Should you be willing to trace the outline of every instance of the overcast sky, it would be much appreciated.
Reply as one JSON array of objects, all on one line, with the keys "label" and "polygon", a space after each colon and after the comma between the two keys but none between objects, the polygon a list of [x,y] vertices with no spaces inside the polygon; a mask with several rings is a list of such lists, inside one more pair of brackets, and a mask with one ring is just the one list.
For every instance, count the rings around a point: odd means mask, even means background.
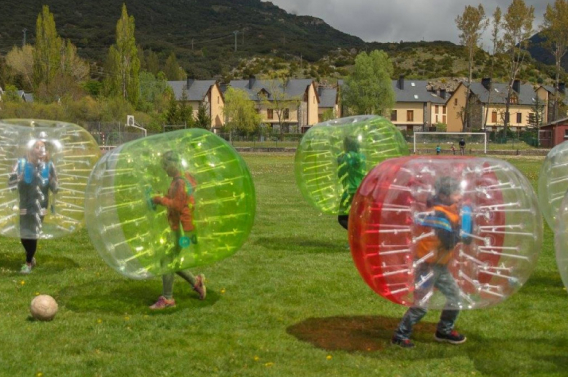
[{"label": "overcast sky", "polygon": [[[466,5],[476,6],[482,4],[489,19],[498,5],[504,14],[513,0],[484,0],[473,2],[462,0],[270,0],[274,4],[290,13],[298,15],[307,15],[320,18],[334,28],[346,33],[357,36],[368,42],[432,41],[437,40],[444,40],[459,44],[459,33],[455,25],[455,18],[463,13]],[[535,9],[535,20],[533,24],[533,29],[538,29],[542,23],[543,16],[547,3],[553,4],[554,0],[525,0],[527,6],[533,5]],[[483,40],[483,49],[491,50],[489,27]]]}]

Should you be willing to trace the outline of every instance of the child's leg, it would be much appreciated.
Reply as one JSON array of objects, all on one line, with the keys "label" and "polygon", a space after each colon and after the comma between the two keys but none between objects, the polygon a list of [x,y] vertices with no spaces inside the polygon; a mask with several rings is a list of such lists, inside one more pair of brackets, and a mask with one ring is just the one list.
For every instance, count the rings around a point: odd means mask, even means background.
[{"label": "child's leg", "polygon": [[37,249],[37,240],[35,239],[21,239],[21,242],[25,250],[26,254],[26,263],[31,264]]},{"label": "child's leg", "polygon": [[172,299],[173,297],[173,290],[174,280],[175,274],[171,273],[169,274],[162,275],[163,285],[163,291],[162,295],[167,299]]},{"label": "child's leg", "polygon": [[399,325],[394,334],[394,338],[403,340],[405,339],[409,339],[412,333],[413,326],[421,320],[426,314],[427,310],[423,308],[411,307],[407,311],[404,315]]},{"label": "child's leg", "polygon": [[188,270],[184,270],[182,271],[177,271],[176,274],[178,275],[188,282],[192,287],[195,285],[196,281],[196,279],[194,275]]},{"label": "child's leg", "polygon": [[453,277],[445,265],[440,271],[436,286],[439,290],[446,298],[447,300],[445,308],[441,314],[440,320],[437,327],[437,331],[443,334],[449,334],[453,329],[458,316],[460,312],[459,307],[459,288]]}]

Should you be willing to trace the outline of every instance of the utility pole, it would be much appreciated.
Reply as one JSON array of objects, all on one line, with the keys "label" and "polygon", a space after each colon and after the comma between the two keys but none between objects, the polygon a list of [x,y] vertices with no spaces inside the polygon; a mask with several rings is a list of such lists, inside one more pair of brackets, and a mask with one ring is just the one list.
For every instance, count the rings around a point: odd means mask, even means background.
[{"label": "utility pole", "polygon": [[235,45],[234,50],[236,53],[237,49],[237,36],[239,32],[240,31],[233,31],[233,32],[235,36]]},{"label": "utility pole", "polygon": [[26,36],[27,28],[23,28],[23,43],[22,47],[24,47],[26,44]]}]

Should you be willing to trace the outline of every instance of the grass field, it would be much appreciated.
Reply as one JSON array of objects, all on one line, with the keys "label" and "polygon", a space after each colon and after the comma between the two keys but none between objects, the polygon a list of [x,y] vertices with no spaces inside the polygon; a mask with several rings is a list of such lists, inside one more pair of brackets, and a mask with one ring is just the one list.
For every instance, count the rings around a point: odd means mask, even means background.
[{"label": "grass field", "polygon": [[[248,242],[233,257],[193,272],[204,272],[208,279],[208,298],[200,302],[188,285],[178,278],[174,290],[178,307],[153,313],[147,308],[161,293],[160,279],[141,281],[127,280],[107,266],[93,249],[85,229],[68,238],[41,242],[37,256],[38,266],[29,277],[18,273],[24,254],[17,240],[3,238],[0,253],[0,332],[0,376],[387,376],[565,376],[568,370],[567,306],[568,296],[556,268],[552,232],[546,227],[543,249],[534,273],[517,294],[495,308],[462,312],[457,324],[458,330],[467,335],[469,341],[459,346],[439,344],[432,338],[440,311],[431,311],[416,328],[414,337],[417,347],[411,351],[389,345],[390,337],[405,309],[377,296],[361,279],[352,261],[347,242],[347,233],[337,223],[335,217],[322,215],[307,205],[295,184],[293,155],[245,154],[245,159],[251,169],[257,192],[257,216]],[[29,302],[38,294],[51,294],[59,302],[59,312],[53,322],[40,322],[29,319]],[[535,185],[543,158],[521,159],[510,159]]]}]

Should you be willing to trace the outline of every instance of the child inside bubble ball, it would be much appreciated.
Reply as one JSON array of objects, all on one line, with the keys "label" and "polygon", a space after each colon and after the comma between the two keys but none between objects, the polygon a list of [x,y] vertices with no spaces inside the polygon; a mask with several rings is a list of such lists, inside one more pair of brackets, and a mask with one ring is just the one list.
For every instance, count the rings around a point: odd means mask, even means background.
[{"label": "child inside bubble ball", "polygon": [[40,135],[40,139],[29,140],[27,156],[18,160],[14,166],[9,177],[9,188],[17,188],[19,196],[20,232],[21,241],[26,253],[26,259],[20,271],[23,274],[29,274],[36,265],[35,257],[38,241],[41,235],[44,217],[47,215],[49,202],[49,192],[58,193],[58,182],[54,164],[50,161],[45,139],[45,135]]},{"label": "child inside bubble ball", "polygon": [[448,264],[452,258],[457,244],[461,242],[470,242],[472,238],[460,235],[461,224],[460,213],[460,208],[463,197],[457,180],[447,175],[438,179],[435,184],[435,195],[427,201],[428,214],[417,220],[418,224],[434,230],[433,234],[418,241],[416,246],[414,306],[409,308],[402,319],[392,338],[391,343],[406,348],[415,347],[410,338],[413,326],[417,323],[426,315],[428,300],[433,289],[437,288],[446,298],[446,303],[438,324],[435,339],[440,342],[447,342],[453,344],[460,344],[466,342],[466,337],[454,330],[455,322],[459,314],[459,289],[457,284],[448,268]]},{"label": "child inside bubble ball", "polygon": [[[338,156],[337,161],[338,167],[337,171],[339,180],[343,186],[343,193],[341,197],[339,209],[340,213],[344,213],[349,211],[354,196],[366,173],[365,169],[366,165],[365,156],[360,152],[358,140],[354,136],[349,136],[344,138],[344,151]],[[348,229],[349,214],[340,214],[338,217],[338,222],[343,228]]]},{"label": "child inside bubble ball", "polygon": [[[161,161],[162,168],[166,171],[167,175],[173,179],[165,196],[154,196],[152,200],[154,204],[165,206],[167,209],[167,214],[168,222],[173,234],[173,252],[163,258],[162,263],[170,265],[182,249],[182,232],[194,232],[193,215],[194,198],[193,193],[196,183],[194,178],[188,173],[182,174],[180,170],[180,157],[175,151],[169,151],[163,154]],[[174,273],[169,273],[162,276],[163,286],[163,291],[157,302],[150,306],[150,309],[162,309],[176,305],[173,295]],[[177,271],[175,274],[179,275],[189,283],[194,291],[198,293],[200,301],[206,298],[205,276],[202,274],[195,276],[190,272],[186,270],[184,271]],[[194,236],[192,242],[196,241]]]}]

